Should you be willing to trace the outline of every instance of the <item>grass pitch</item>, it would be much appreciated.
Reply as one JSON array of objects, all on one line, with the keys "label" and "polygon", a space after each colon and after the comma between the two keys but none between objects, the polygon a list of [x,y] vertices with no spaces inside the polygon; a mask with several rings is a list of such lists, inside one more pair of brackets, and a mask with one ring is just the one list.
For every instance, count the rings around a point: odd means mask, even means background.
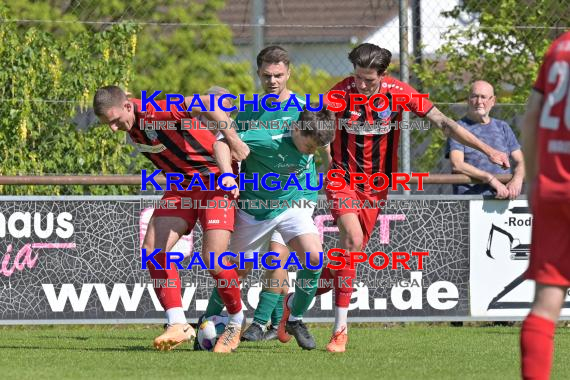
[{"label": "grass pitch", "polygon": [[[348,349],[345,354],[329,354],[324,348],[329,339],[330,325],[311,325],[319,348],[310,352],[301,350],[294,340],[284,346],[278,342],[242,343],[236,353],[225,355],[193,351],[190,344],[170,352],[157,352],[151,346],[151,342],[161,331],[161,326],[34,326],[0,327],[0,377],[4,379],[204,379],[374,379],[513,379],[519,378],[519,327],[451,327],[447,324],[400,324],[387,327],[382,324],[352,325]],[[570,353],[570,329],[561,326],[557,331],[555,346],[555,360],[552,379],[563,379],[570,371],[570,364],[567,359]]]}]

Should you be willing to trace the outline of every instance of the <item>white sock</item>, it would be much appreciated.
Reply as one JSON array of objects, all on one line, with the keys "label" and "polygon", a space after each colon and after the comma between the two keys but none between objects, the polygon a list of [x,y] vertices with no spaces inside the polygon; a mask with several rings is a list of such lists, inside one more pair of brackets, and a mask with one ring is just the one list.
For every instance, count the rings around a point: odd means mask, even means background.
[{"label": "white sock", "polygon": [[[288,318],[288,321],[295,321],[302,320],[302,315],[301,317],[297,317],[295,316],[291,313]],[[288,300],[287,305],[290,310],[292,307],[293,299],[294,295],[288,298]]]},{"label": "white sock", "polygon": [[348,307],[338,307],[338,305],[335,309],[335,323],[333,332],[335,332],[335,333],[340,331],[344,328],[345,330],[345,334],[348,330],[347,322],[348,314]]},{"label": "white sock", "polygon": [[289,321],[295,321],[302,320],[302,317],[297,317],[291,314],[290,313],[288,320]]},{"label": "white sock", "polygon": [[182,307],[176,307],[166,310],[166,316],[167,322],[169,325],[178,324],[186,324],[187,322],[184,311]]},{"label": "white sock", "polygon": [[242,324],[244,319],[244,315],[243,310],[240,310],[238,313],[234,314],[229,314],[229,323],[237,324],[237,325],[241,327]]},{"label": "white sock", "polygon": [[252,324],[256,324],[257,325],[261,328],[263,332],[266,332],[267,331],[267,327],[266,325],[262,325],[255,321],[253,321]]}]

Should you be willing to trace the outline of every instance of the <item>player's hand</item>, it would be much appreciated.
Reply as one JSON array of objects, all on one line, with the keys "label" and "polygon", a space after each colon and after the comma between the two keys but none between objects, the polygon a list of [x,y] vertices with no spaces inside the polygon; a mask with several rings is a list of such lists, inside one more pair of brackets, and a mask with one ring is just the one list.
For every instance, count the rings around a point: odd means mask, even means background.
[{"label": "player's hand", "polygon": [[509,191],[506,186],[501,183],[496,177],[493,177],[491,181],[488,183],[491,187],[495,189],[497,194],[496,194],[495,198],[498,199],[507,199],[509,196]]},{"label": "player's hand", "polygon": [[508,189],[509,193],[509,199],[513,200],[515,199],[521,194],[522,190],[522,180],[515,180],[513,179],[507,183],[506,188]]},{"label": "player's hand", "polygon": [[506,153],[493,149],[491,153],[488,157],[489,157],[489,160],[495,164],[499,165],[503,168],[505,169],[510,167],[509,157]]},{"label": "player's hand", "polygon": [[[235,186],[235,188],[231,190],[227,190],[236,200],[239,196],[239,187],[236,182],[234,178],[230,177],[224,177],[221,182],[226,188],[230,188],[234,186]],[[217,185],[216,188],[217,190],[221,189],[219,185]]]},{"label": "player's hand", "polygon": [[232,141],[228,141],[231,150],[232,156],[233,159],[237,161],[241,161],[245,159],[249,155],[250,151],[249,147],[242,141],[240,139],[236,139]]}]

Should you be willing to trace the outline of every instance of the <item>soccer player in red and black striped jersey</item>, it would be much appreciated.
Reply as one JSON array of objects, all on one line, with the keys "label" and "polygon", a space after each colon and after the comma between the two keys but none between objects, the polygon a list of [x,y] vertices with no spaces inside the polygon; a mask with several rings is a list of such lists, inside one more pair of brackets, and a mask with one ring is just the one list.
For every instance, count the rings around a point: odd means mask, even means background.
[{"label": "soccer player in red and black striped jersey", "polygon": [[535,296],[531,310],[522,325],[520,342],[522,375],[523,379],[549,379],[553,359],[555,326],[566,298],[567,291],[570,286],[570,83],[570,32],[566,32],[552,43],[545,57],[527,103],[527,107],[523,122],[523,150],[527,164],[528,197],[533,214],[531,252],[528,269],[524,277],[535,281]]},{"label": "soccer player in red and black striped jersey", "polygon": [[[194,329],[187,323],[182,305],[180,280],[176,267],[166,268],[166,255],[180,238],[191,231],[199,219],[204,231],[202,252],[215,252],[215,268],[210,274],[217,280],[225,279],[231,285],[220,289],[220,295],[230,315],[230,319],[223,336],[219,339],[214,352],[231,352],[237,347],[244,316],[242,306],[237,271],[221,269],[217,257],[226,250],[234,224],[234,208],[182,209],[181,198],[201,199],[204,205],[209,200],[223,200],[226,193],[220,190],[212,191],[192,190],[182,191],[172,184],[162,198],[176,205],[176,209],[158,209],[153,212],[142,247],[151,252],[158,248],[162,251],[153,258],[165,269],[160,270],[149,264],[151,279],[166,279],[167,283],[174,283],[176,287],[156,287],[155,291],[161,304],[165,310],[168,323],[166,331],[154,340],[154,346],[160,350],[169,350],[195,337]],[[195,172],[206,178],[210,173],[221,174],[213,157],[213,144],[216,140],[214,133],[200,125],[198,120],[193,118],[202,114],[213,121],[230,125],[229,116],[216,106],[213,111],[201,112],[193,107],[191,112],[177,110],[174,105],[168,111],[165,100],[156,102],[164,111],[157,111],[151,106],[146,106],[146,112],[141,112],[141,100],[128,98],[119,87],[109,86],[98,89],[94,98],[94,111],[102,123],[108,124],[113,131],[126,131],[141,152],[158,168],[166,172],[180,173],[185,176],[181,186],[186,190]],[[220,129],[230,146],[235,159],[240,160],[247,156],[249,149],[231,128]],[[156,128],[157,121],[169,122],[177,128]],[[201,100],[209,110],[209,97],[204,95]],[[184,110],[188,108],[193,98],[186,98]],[[191,120],[184,128],[180,127],[183,119]],[[209,258],[206,253],[202,259],[210,267]],[[140,127],[155,121],[153,128]]]},{"label": "soccer player in red and black striped jersey", "polygon": [[[375,173],[382,172],[388,175],[397,170],[398,164],[397,152],[400,128],[393,128],[402,118],[402,105],[392,111],[392,102],[399,95],[406,94],[412,99],[405,105],[418,116],[427,118],[430,122],[442,129],[444,133],[465,145],[478,149],[487,155],[492,162],[508,167],[509,163],[507,155],[485,144],[455,122],[440,112],[428,99],[410,96],[419,93],[409,85],[389,76],[385,72],[391,60],[391,52],[370,43],[364,43],[353,49],[348,56],[354,68],[354,75],[343,80],[331,89],[344,91],[347,107],[336,114],[338,124],[335,140],[331,146],[330,169],[342,169],[347,173],[364,173],[370,176]],[[354,209],[343,205],[352,205],[352,200],[375,201],[386,199],[387,191],[376,192],[370,186],[360,185],[355,190],[345,189],[337,191],[327,190],[327,197],[330,201],[337,202],[331,212],[340,230],[340,248],[350,251],[362,251],[370,238],[379,213],[379,209]],[[335,325],[331,340],[327,346],[327,350],[333,352],[344,352],[348,338],[347,333],[347,320],[348,308],[353,290],[352,281],[340,281],[339,278],[355,280],[356,272],[347,268],[333,272],[325,267],[321,278],[334,278],[335,296]],[[390,103],[384,112],[375,112],[367,105],[358,105],[351,111],[349,94],[365,94],[368,98],[377,93],[384,94]],[[336,207],[341,199],[349,199],[340,207]],[[319,289],[318,294],[322,294],[329,289]],[[381,98],[376,107],[384,106]]]}]

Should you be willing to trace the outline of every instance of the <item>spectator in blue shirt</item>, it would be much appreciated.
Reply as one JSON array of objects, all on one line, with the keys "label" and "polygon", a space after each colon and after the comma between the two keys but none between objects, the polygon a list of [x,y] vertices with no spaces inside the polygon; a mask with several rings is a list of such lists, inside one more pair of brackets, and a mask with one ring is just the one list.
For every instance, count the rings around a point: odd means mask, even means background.
[{"label": "spectator in blue shirt", "polygon": [[504,121],[492,118],[488,115],[495,104],[494,88],[486,81],[475,81],[471,87],[468,102],[468,113],[458,123],[468,130],[482,141],[500,151],[510,154],[510,158],[514,165],[513,177],[505,186],[494,175],[499,174],[511,174],[511,169],[504,169],[490,162],[485,155],[474,149],[463,145],[452,139],[448,138],[446,156],[450,159],[453,172],[466,175],[481,180],[482,184],[460,185],[453,185],[453,194],[471,194],[494,195],[499,199],[515,199],[521,192],[525,172],[523,155],[519,144],[510,126]]}]

